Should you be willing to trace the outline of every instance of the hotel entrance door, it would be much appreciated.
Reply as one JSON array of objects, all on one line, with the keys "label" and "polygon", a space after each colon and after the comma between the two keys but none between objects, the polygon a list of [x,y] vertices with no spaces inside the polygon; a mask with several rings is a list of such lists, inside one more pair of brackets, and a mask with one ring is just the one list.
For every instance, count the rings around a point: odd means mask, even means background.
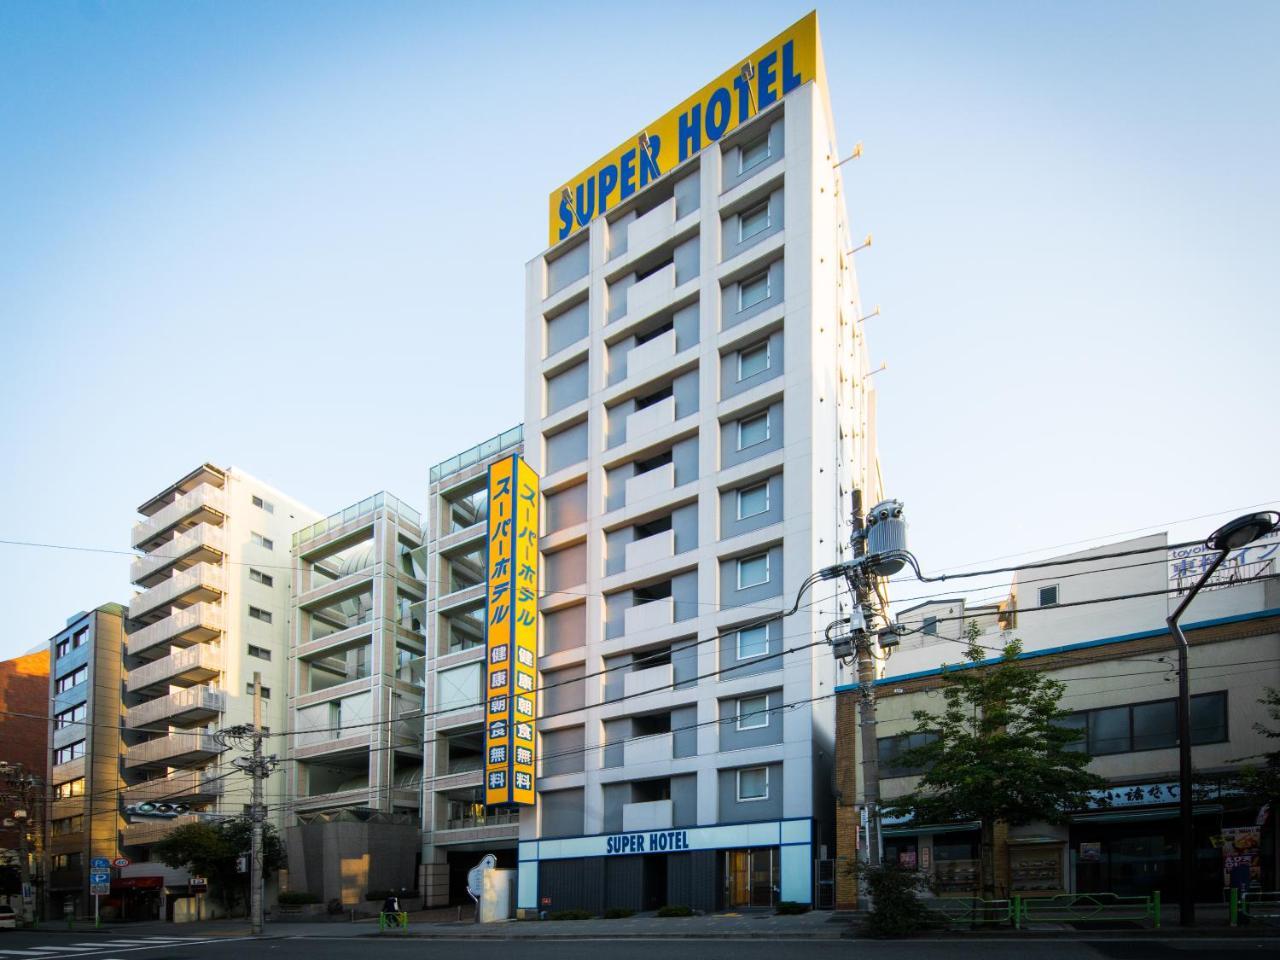
[{"label": "hotel entrance door", "polygon": [[753,850],[732,850],[726,852],[726,907],[731,908],[771,907],[775,905],[777,858],[776,847]]}]

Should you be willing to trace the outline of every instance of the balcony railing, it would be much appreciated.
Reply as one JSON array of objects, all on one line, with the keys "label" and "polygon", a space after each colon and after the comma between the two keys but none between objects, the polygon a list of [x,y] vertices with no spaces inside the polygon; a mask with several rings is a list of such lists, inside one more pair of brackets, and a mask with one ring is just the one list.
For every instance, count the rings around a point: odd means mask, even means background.
[{"label": "balcony railing", "polygon": [[192,643],[213,636],[223,630],[223,609],[216,604],[202,602],[171,613],[168,617],[128,635],[126,639],[126,650],[131,655],[137,655],[159,644],[189,639]]},{"label": "balcony railing", "polygon": [[503,809],[487,813],[468,813],[456,816],[449,816],[446,820],[444,829],[448,830],[511,825],[520,823],[520,811],[516,809]]},{"label": "balcony railing", "polygon": [[179,731],[126,748],[125,767],[134,767],[152,765],[173,765],[180,761],[196,760],[202,757],[214,757],[225,749],[211,733]]},{"label": "balcony railing", "polygon": [[147,802],[199,798],[214,798],[222,794],[225,781],[219,777],[200,771],[186,771],[124,787],[121,793],[125,805]]},{"label": "balcony railing", "polygon": [[292,539],[292,545],[295,549],[304,543],[382,509],[386,509],[416,528],[421,528],[421,516],[419,512],[391,494],[384,491],[350,506],[308,526],[294,533]]},{"label": "balcony railing", "polygon": [[126,691],[137,692],[163,681],[176,682],[182,680],[196,682],[216,676],[221,670],[222,662],[221,650],[216,645],[201,644],[178,650],[167,656],[151,662],[129,672],[126,677]]},{"label": "balcony railing", "polygon": [[224,515],[226,511],[226,496],[222,489],[205,484],[181,496],[158,512],[134,525],[131,538],[132,545],[136,548],[153,540],[162,533],[198,513],[206,512],[212,515]]},{"label": "balcony railing", "polygon": [[523,442],[523,423],[512,428],[432,467],[429,476],[429,483],[434,483],[465,468],[484,461],[518,445]]},{"label": "balcony railing", "polygon": [[213,716],[225,710],[225,696],[222,690],[204,686],[199,686],[178,691],[126,709],[125,722],[126,727],[133,728],[155,724],[163,721],[168,722],[184,721],[193,722]]},{"label": "balcony railing", "polygon": [[130,600],[129,613],[130,618],[136,618],[176,601],[187,594],[200,589],[207,589],[214,593],[221,593],[224,588],[224,571],[218,567],[205,563],[200,563],[187,570],[179,573],[154,587],[141,592]]},{"label": "balcony railing", "polygon": [[202,550],[225,554],[225,540],[223,530],[206,523],[201,523],[179,535],[147,555],[132,561],[130,571],[131,583],[141,583],[166,567],[175,564],[194,553]]}]

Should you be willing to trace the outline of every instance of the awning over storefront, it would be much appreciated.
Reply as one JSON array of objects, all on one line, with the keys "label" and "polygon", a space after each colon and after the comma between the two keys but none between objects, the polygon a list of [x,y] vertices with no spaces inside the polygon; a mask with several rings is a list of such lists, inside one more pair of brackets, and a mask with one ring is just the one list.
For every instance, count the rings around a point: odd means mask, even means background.
[{"label": "awning over storefront", "polygon": [[881,835],[885,837],[898,836],[931,835],[935,834],[977,830],[981,830],[981,823],[977,821],[963,823],[937,824],[923,824],[917,825],[909,823],[895,824],[891,827],[887,826],[882,827]]},{"label": "awning over storefront", "polygon": [[[1179,807],[1161,807],[1163,808],[1141,810],[1125,809],[1074,814],[1070,816],[1071,823],[1110,823],[1173,819],[1179,816]],[[1194,816],[1222,813],[1224,807],[1219,804],[1203,804],[1192,807]]]}]

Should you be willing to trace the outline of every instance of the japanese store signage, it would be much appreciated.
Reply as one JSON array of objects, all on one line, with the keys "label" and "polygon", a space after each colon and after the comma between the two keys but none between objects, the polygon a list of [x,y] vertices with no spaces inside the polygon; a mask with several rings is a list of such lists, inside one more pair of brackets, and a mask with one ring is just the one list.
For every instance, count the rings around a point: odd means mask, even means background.
[{"label": "japanese store signage", "polygon": [[[1205,589],[1224,587],[1269,575],[1275,571],[1275,560],[1280,554],[1280,528],[1247,546],[1230,552],[1222,564],[1207,583]],[[1196,581],[1219,554],[1201,543],[1168,551],[1168,568],[1170,588],[1184,594]]]},{"label": "japanese store signage", "polygon": [[539,477],[519,456],[514,455],[493,463],[488,470],[488,511],[485,712],[485,803],[489,805],[534,805],[538,569]]},{"label": "japanese store signage", "polygon": [[587,226],[590,222],[697,153],[715,143],[759,112],[800,86],[822,76],[816,12],[812,12],[739,62],[714,80],[550,194],[549,242],[552,246]]}]

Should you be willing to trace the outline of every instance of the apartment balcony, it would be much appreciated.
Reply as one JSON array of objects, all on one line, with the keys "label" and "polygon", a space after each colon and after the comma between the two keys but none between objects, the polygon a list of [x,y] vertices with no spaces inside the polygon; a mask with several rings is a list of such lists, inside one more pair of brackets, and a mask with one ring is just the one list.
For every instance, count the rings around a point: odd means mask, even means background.
[{"label": "apartment balcony", "polygon": [[197,562],[220,559],[225,553],[225,538],[223,530],[207,523],[201,523],[181,533],[146,556],[139,557],[131,562],[130,581],[141,586],[149,587],[159,583],[170,569],[176,566],[187,567]]},{"label": "apartment balcony", "polygon": [[[624,674],[624,695],[628,698],[659,690],[671,690],[674,682],[673,667],[670,663],[633,671]],[[670,748],[668,744],[668,757],[670,754]]]},{"label": "apartment balcony", "polygon": [[625,504],[629,506],[639,502],[675,490],[675,469],[673,463],[667,463],[657,468],[634,476],[625,481]]},{"label": "apartment balcony", "polygon": [[475,829],[490,827],[505,827],[520,824],[520,809],[496,809],[491,812],[484,812],[482,807],[481,812],[475,813],[469,811],[461,815],[447,818],[442,829],[450,830]]},{"label": "apartment balcony", "polygon": [[220,568],[207,563],[201,563],[176,574],[161,583],[134,596],[129,602],[129,618],[136,619],[156,615],[171,605],[185,606],[191,603],[216,599],[222,595],[225,583],[224,571]]},{"label": "apartment balcony", "polygon": [[674,263],[670,263],[631,285],[626,291],[626,309],[625,316],[632,318],[647,316],[658,312],[669,303],[676,286],[676,269]]},{"label": "apartment balcony", "polygon": [[201,644],[179,650],[128,672],[126,676],[126,690],[131,693],[137,693],[159,684],[187,686],[206,681],[218,676],[222,667],[222,653],[218,646],[210,644]]},{"label": "apartment balcony", "polygon": [[673,825],[673,802],[669,800],[643,802],[623,804],[623,832],[670,829]]},{"label": "apartment balcony", "polygon": [[633,348],[626,354],[626,379],[637,378],[646,371],[674,357],[676,353],[676,336],[673,328]]},{"label": "apartment balcony", "polygon": [[624,742],[624,765],[628,767],[635,765],[663,762],[668,763],[673,760],[673,733],[668,733],[649,736],[636,739],[630,739]]},{"label": "apartment balcony", "polygon": [[178,497],[174,501],[133,526],[130,544],[137,550],[167,539],[175,527],[183,524],[202,523],[222,524],[226,513],[226,495],[222,489],[204,483],[193,490]]},{"label": "apartment balcony", "polygon": [[676,419],[676,404],[674,396],[669,396],[631,414],[626,418],[626,442],[630,443],[640,438],[651,434],[674,423]]},{"label": "apartment balcony", "polygon": [[165,723],[180,725],[190,725],[205,722],[223,712],[225,708],[225,694],[220,690],[205,686],[198,686],[185,690],[180,690],[126,709],[125,714],[125,728],[134,728]]},{"label": "apartment balcony", "polygon": [[659,533],[632,541],[625,546],[625,566],[628,571],[675,556],[675,543],[674,530],[667,530]]},{"label": "apartment balcony", "polygon": [[120,830],[120,841],[122,846],[136,846],[153,844],[161,840],[178,826],[201,822],[201,816],[188,814],[160,821],[136,823],[127,825]]},{"label": "apartment balcony", "polygon": [[674,622],[674,600],[670,597],[635,605],[624,610],[624,634],[630,635],[669,626]]},{"label": "apartment balcony", "polygon": [[202,643],[219,635],[223,629],[223,611],[220,605],[202,602],[173,612],[168,616],[127,636],[125,642],[126,652],[131,655],[138,655],[162,645],[185,646],[196,643]]},{"label": "apartment balcony", "polygon": [[633,256],[638,255],[655,247],[664,240],[669,239],[676,222],[677,212],[676,200],[674,196],[632,221],[627,227],[627,254]]},{"label": "apartment balcony", "polygon": [[172,775],[124,787],[120,792],[125,805],[159,801],[188,802],[213,799],[222,795],[226,781],[201,771],[183,771]]},{"label": "apartment balcony", "polygon": [[225,749],[212,734],[200,732],[186,732],[178,731],[125,748],[125,767],[130,768],[185,765],[214,758]]}]

